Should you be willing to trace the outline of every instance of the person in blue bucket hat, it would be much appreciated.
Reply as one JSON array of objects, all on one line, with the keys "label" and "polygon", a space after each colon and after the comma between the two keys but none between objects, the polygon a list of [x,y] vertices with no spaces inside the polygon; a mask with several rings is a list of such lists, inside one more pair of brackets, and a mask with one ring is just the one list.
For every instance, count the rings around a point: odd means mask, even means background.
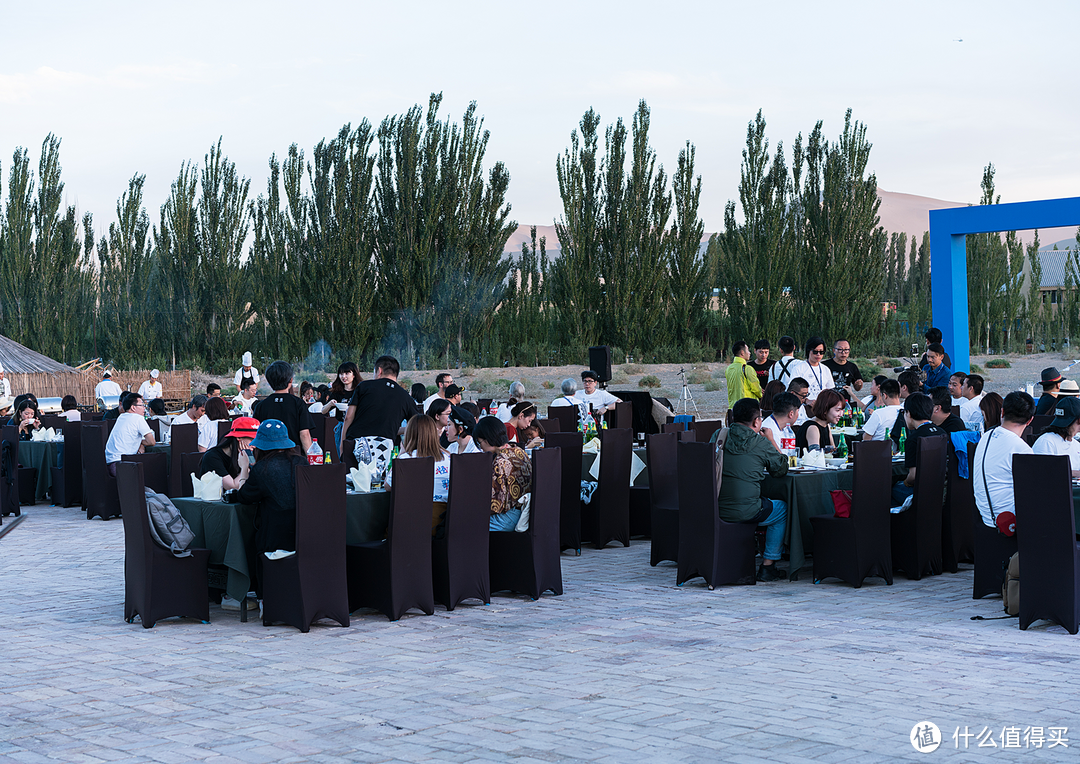
[{"label": "person in blue bucket hat", "polygon": [[261,422],[251,443],[256,463],[251,467],[248,480],[237,490],[227,492],[223,497],[226,502],[238,502],[255,506],[256,548],[261,553],[279,550],[294,551],[296,547],[296,514],[294,470],[306,460],[295,452],[295,443],[289,436],[285,425],[281,420],[269,419]]}]

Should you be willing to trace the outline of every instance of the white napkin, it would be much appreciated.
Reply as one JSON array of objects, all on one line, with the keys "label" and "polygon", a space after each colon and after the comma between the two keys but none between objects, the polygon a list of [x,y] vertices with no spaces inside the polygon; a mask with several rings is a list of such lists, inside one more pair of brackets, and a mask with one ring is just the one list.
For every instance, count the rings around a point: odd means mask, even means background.
[{"label": "white napkin", "polygon": [[47,436],[47,440],[51,442],[60,442],[64,440],[63,430],[55,430],[52,428],[48,428],[46,431]]},{"label": "white napkin", "polygon": [[201,478],[196,477],[194,473],[191,474],[193,489],[193,498],[205,501],[220,501],[222,497],[222,485],[223,481],[222,477],[212,472],[208,472]]},{"label": "white napkin", "polygon": [[46,430],[42,429],[38,429],[31,432],[31,442],[42,442],[46,440]]},{"label": "white napkin", "polygon": [[599,438],[594,438],[583,445],[582,453],[593,453],[597,455],[590,468],[590,474],[594,480],[598,480],[599,468],[600,463],[601,445]]},{"label": "white napkin", "polygon": [[630,477],[630,485],[633,486],[640,472],[645,469],[646,465],[637,454],[636,452],[632,452],[632,461]]},{"label": "white napkin", "polygon": [[272,560],[277,560],[293,556],[297,553],[295,551],[279,550],[281,549],[270,552],[266,552],[264,553],[267,559]]},{"label": "white napkin", "polygon": [[352,468],[349,473],[349,477],[356,491],[363,492],[368,492],[371,490],[372,466],[364,463],[360,463],[358,468]]},{"label": "white napkin", "polygon": [[857,428],[853,427],[833,427],[831,432],[842,434],[846,437],[852,437],[856,436],[858,432]]},{"label": "white napkin", "polygon": [[824,451],[820,450],[809,451],[803,456],[799,462],[800,466],[805,467],[810,467],[824,469],[826,465]]}]

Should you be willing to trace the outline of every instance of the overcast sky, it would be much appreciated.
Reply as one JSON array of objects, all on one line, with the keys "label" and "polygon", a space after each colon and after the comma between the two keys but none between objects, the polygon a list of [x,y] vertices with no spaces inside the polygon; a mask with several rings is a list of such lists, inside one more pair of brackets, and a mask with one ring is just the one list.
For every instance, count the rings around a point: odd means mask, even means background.
[{"label": "overcast sky", "polygon": [[1003,202],[1080,195],[1080,115],[1075,58],[1080,2],[965,2],[847,3],[644,2],[286,3],[275,2],[91,3],[59,1],[46,4],[8,3],[4,9],[0,64],[0,163],[5,198],[13,148],[30,147],[34,168],[46,133],[62,137],[61,158],[68,202],[94,213],[99,234],[115,217],[115,203],[134,173],[146,174],[146,206],[153,222],[183,161],[201,160],[220,134],[225,152],[252,181],[252,197],[265,191],[267,159],[296,142],[310,158],[312,146],[347,122],[378,121],[443,91],[443,113],[457,119],[474,99],[491,135],[487,160],[503,160],[512,174],[508,197],[517,222],[548,225],[562,213],[553,166],[585,110],[594,106],[606,125],[621,116],[629,123],[640,97],[652,108],[652,142],[669,174],[686,139],[695,144],[703,188],[701,214],[709,231],[721,227],[724,203],[736,195],[747,123],[763,108],[771,141],[790,147],[798,131],[807,134],[820,118],[830,139],[840,132],[847,107],[866,125],[873,148],[870,165],[882,189],[955,201],[977,201],[983,166],[993,161]]}]

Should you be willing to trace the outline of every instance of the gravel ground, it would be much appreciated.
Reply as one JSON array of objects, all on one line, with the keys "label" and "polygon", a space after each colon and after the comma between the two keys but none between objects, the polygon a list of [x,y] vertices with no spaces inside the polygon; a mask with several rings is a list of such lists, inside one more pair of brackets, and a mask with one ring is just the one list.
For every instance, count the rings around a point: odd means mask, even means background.
[{"label": "gravel ground", "polygon": [[[724,374],[728,364],[716,362],[696,364],[628,364],[613,366],[613,379],[607,386],[609,390],[649,390],[653,395],[667,397],[676,405],[682,389],[680,370],[685,370],[693,402],[687,408],[701,419],[721,418],[727,408],[727,395]],[[520,380],[525,384],[529,399],[544,407],[560,394],[560,383],[569,376],[580,382],[581,366],[470,368],[451,370],[457,383],[466,387],[465,400],[491,397],[505,400],[510,382]],[[1037,384],[1042,368],[1055,365],[1069,378],[1069,373],[1064,371],[1071,361],[1058,353],[1023,354],[999,356],[972,356],[971,363],[980,366],[987,382],[986,389],[1004,395],[1027,384]],[[430,386],[435,385],[435,377],[442,369],[428,370],[403,370],[399,378],[408,383],[421,382]],[[194,392],[204,392],[208,381],[215,381],[227,389],[232,385],[232,378],[192,374]],[[890,368],[884,368],[885,358],[853,360],[868,378],[867,370],[874,364],[883,367],[883,372],[895,377]],[[987,360],[1005,358],[1012,367],[1004,369],[987,369]],[[658,386],[646,387],[640,383],[649,376],[657,378]],[[307,378],[325,381],[325,375],[307,375],[299,373],[298,380]],[[264,382],[260,387],[260,395],[270,392]],[[1072,375],[1080,379],[1080,364]]]}]

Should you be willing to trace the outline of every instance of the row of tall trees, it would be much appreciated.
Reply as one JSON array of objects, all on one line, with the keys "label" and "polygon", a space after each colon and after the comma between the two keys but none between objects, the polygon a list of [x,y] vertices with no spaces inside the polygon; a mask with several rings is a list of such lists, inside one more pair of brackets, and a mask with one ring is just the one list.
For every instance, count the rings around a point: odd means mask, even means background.
[{"label": "row of tall trees", "polygon": [[[247,348],[261,358],[304,358],[320,339],[332,347],[334,360],[394,352],[408,365],[580,363],[589,345],[608,344],[642,361],[712,361],[735,341],[790,333],[846,336],[859,347],[894,354],[931,322],[929,238],[887,233],[879,224],[877,191],[866,127],[847,113],[841,134],[829,141],[820,122],[793,142],[789,161],[782,142],[772,149],[761,112],[748,126],[737,197],[725,206],[723,229],[704,246],[695,147],[687,141],[669,175],[650,141],[650,109],[642,100],[627,126],[621,118],[605,125],[593,109],[586,111],[554,167],[562,203],[556,257],[535,229],[519,255],[503,253],[516,224],[510,217],[508,169],[486,158],[489,136],[473,103],[458,122],[439,115],[441,96],[433,93],[428,103],[373,125],[366,120],[316,144],[309,157],[296,144],[269,159],[267,187],[256,194],[217,141],[199,163],[184,162],[155,216],[148,214],[142,174],[131,177],[106,230],[96,227],[93,215],[63,204],[59,137],[45,138],[35,174],[27,150],[14,150],[0,223],[0,332],[70,364],[98,356],[122,366],[191,365],[223,371]],[[969,288],[973,347],[1010,350],[1029,337],[1065,338],[1080,330],[1080,299],[1067,289],[1059,310],[1052,311],[1023,288],[1039,280],[1037,244],[1025,248],[1013,233],[969,237]],[[992,165],[982,176],[982,203],[997,203]],[[1072,254],[1065,278],[1080,285],[1080,261]]]}]

